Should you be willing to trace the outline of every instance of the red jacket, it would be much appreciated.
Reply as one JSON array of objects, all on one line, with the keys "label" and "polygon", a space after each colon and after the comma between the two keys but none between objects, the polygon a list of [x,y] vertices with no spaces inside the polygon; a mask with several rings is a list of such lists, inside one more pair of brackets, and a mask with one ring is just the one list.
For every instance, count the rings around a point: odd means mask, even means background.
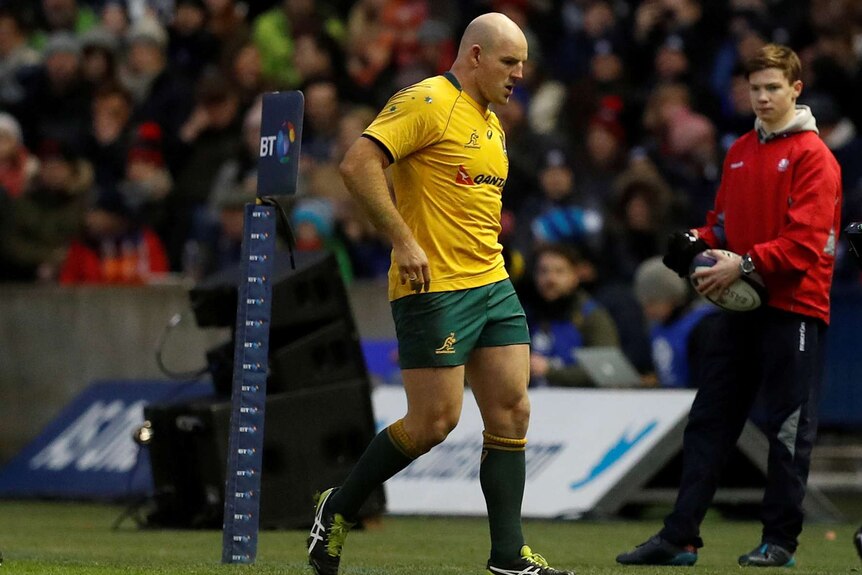
[{"label": "red jacket", "polygon": [[59,284],[144,284],[156,276],[166,274],[169,270],[168,259],[162,242],[152,230],[144,228],[135,236],[130,237],[121,242],[108,240],[97,246],[82,240],[73,241],[59,275]]},{"label": "red jacket", "polygon": [[782,134],[765,142],[760,141],[757,130],[752,130],[738,139],[728,151],[724,164],[721,184],[717,193],[714,209],[707,214],[706,225],[697,231],[711,247],[724,248],[739,254],[749,253],[766,285],[769,306],[829,321],[830,293],[837,237],[840,229],[841,186],[840,166],[815,131],[800,131]]}]

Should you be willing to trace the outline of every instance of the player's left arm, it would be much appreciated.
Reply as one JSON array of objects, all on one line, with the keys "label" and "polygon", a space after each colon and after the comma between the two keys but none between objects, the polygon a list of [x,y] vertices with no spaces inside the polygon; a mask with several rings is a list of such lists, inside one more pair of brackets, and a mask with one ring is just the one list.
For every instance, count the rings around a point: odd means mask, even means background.
[{"label": "player's left arm", "polygon": [[788,200],[789,207],[785,217],[785,223],[776,238],[756,245],[749,252],[758,270],[763,274],[776,274],[780,273],[803,274],[816,265],[824,253],[834,256],[838,231],[835,227],[841,204],[841,190],[840,169],[828,150],[824,147],[807,150],[796,159],[790,196]]}]

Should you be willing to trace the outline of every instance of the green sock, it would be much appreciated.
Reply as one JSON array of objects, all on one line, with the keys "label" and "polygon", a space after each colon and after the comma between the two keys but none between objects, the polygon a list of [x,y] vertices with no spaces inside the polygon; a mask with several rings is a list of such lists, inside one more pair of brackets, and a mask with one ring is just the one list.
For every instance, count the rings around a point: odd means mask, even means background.
[{"label": "green sock", "polygon": [[400,420],[394,424],[376,435],[352,470],[344,483],[332,496],[329,504],[334,512],[340,513],[349,521],[355,521],[360,508],[373,491],[391,477],[409,465],[416,457],[409,457],[401,446],[396,444],[397,439],[393,438],[392,428],[399,429]]},{"label": "green sock", "polygon": [[[506,564],[518,558],[524,542],[521,525],[521,508],[524,490],[525,476],[525,453],[523,440],[508,440],[497,438],[486,433],[480,469],[480,483],[486,501],[491,541],[490,559],[493,563]],[[507,445],[500,445],[499,441],[494,440],[513,442]],[[521,446],[514,446],[514,442],[519,442]]]}]

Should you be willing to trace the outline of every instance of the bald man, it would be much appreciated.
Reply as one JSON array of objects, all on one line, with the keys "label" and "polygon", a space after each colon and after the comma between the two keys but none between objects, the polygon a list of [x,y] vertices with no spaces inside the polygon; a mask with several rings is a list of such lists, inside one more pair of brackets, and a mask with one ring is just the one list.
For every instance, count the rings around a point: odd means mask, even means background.
[{"label": "bald man", "polygon": [[[521,507],[525,478],[525,449],[530,410],[527,388],[529,376],[529,334],[523,310],[506,272],[499,242],[501,199],[508,172],[505,136],[491,105],[506,105],[522,75],[529,48],[522,30],[503,14],[489,13],[475,18],[465,29],[456,60],[448,73],[421,81],[396,93],[348,151],[340,167],[347,188],[378,229],[390,239],[392,250],[388,292],[399,345],[399,358],[407,401],[407,413],[374,438],[342,486],[324,491],[318,499],[315,520],[308,541],[309,562],[319,575],[337,575],[343,542],[362,505],[372,491],[443,440],[459,421],[466,380],[476,399],[484,425],[479,477],[487,508],[492,543],[487,568],[489,574],[559,575],[571,572],[554,570],[525,544],[521,528]],[[391,195],[384,170],[390,167],[394,191]]]}]

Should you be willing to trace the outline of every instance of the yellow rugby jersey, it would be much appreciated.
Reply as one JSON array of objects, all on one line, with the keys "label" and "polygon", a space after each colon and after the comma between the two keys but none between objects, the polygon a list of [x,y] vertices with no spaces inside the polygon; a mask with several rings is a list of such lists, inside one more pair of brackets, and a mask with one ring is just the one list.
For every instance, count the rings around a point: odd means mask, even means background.
[{"label": "yellow rugby jersey", "polygon": [[[484,109],[462,90],[456,78],[449,73],[428,79],[395,93],[364,134],[384,147],[390,156],[396,207],[430,260],[431,292],[451,291],[486,285],[508,277],[498,239],[501,228],[502,193],[508,172],[504,133],[497,117],[492,111]],[[389,273],[389,299],[394,300],[413,293],[409,284],[401,285],[394,258]]]}]

